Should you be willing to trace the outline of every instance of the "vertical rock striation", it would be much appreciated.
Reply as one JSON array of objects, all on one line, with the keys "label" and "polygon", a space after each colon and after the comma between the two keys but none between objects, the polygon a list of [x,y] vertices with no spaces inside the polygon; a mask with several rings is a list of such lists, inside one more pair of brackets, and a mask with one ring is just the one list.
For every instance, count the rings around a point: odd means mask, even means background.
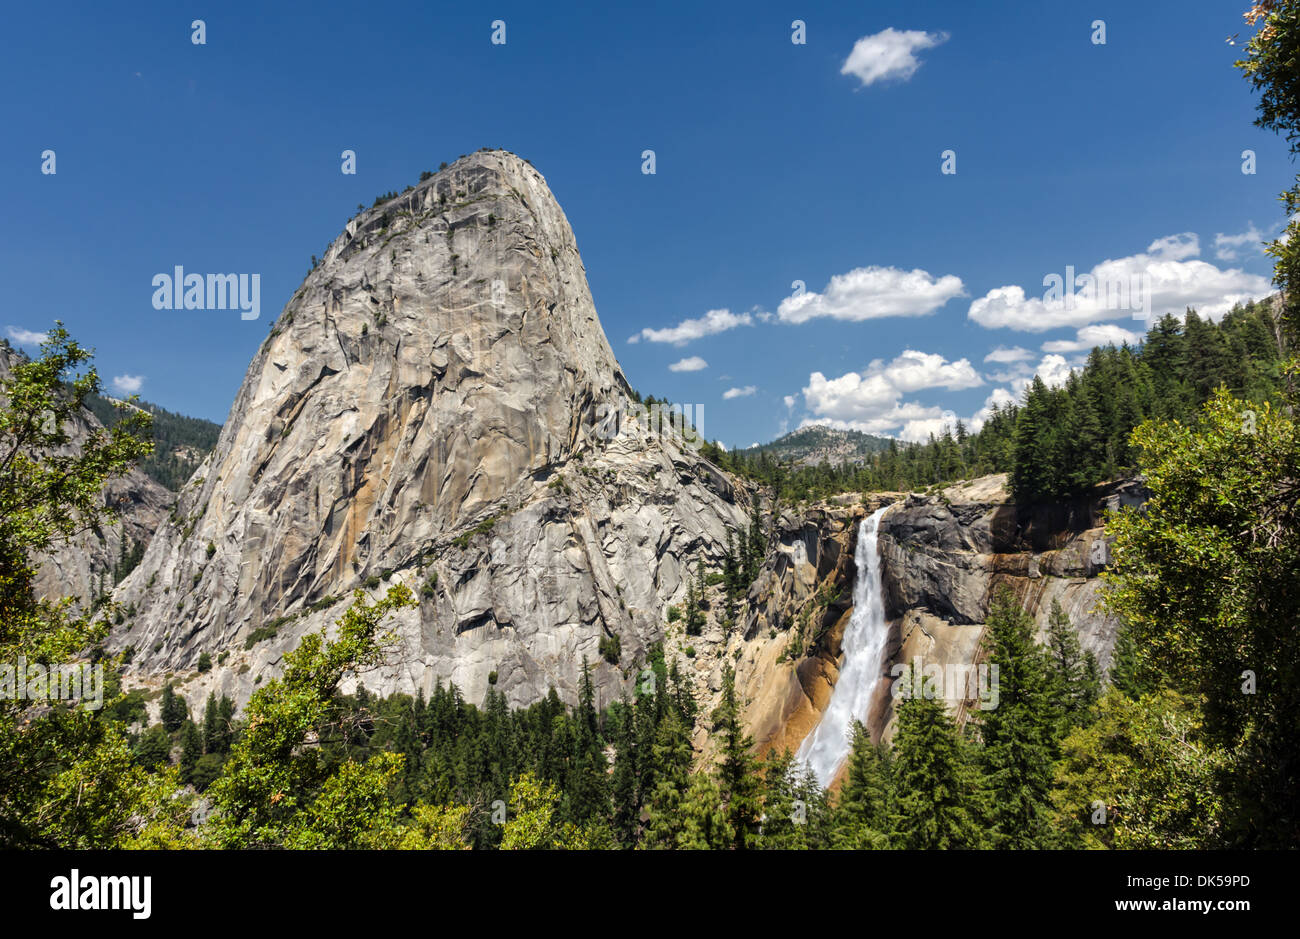
[{"label": "vertical rock striation", "polygon": [[[290,300],[248,370],[215,449],[182,491],[175,511],[116,597],[139,611],[112,639],[116,647],[135,646],[132,668],[139,677],[190,669],[205,650],[222,664],[186,685],[191,701],[215,688],[243,699],[305,632],[333,622],[358,587],[377,595],[391,582],[406,582],[422,603],[398,616],[398,641],[388,666],[364,679],[371,691],[414,691],[451,679],[476,703],[493,681],[515,706],[543,697],[551,685],[572,701],[584,657],[598,665],[596,679],[604,700],[618,695],[631,677],[623,671],[662,631],[664,605],[683,594],[683,568],[699,555],[720,559],[729,529],[745,525],[748,497],[675,436],[657,433],[643,420],[621,419],[630,390],[601,329],[572,230],[540,173],[510,152],[481,150],[351,220]],[[599,640],[619,636],[620,664],[600,661]]]}]

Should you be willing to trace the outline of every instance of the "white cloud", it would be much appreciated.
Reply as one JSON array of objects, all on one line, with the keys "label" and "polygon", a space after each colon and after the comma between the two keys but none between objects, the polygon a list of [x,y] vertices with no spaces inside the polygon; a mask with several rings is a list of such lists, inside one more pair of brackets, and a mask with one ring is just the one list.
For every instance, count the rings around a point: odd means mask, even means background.
[{"label": "white cloud", "polygon": [[940,416],[931,418],[912,420],[905,423],[898,435],[901,440],[912,442],[927,442],[930,436],[941,437],[946,429],[950,432],[954,430],[958,419],[957,415],[949,410],[944,410]]},{"label": "white cloud", "polygon": [[1185,233],[1155,240],[1144,253],[1103,261],[1089,271],[1074,274],[1074,285],[1066,282],[1066,272],[1055,272],[1044,279],[1045,291],[1041,297],[1027,297],[1023,287],[1012,285],[995,289],[971,303],[968,318],[987,328],[1009,328],[1022,331],[1039,332],[1065,327],[1081,327],[1103,320],[1162,315],[1170,311],[1180,315],[1186,307],[1195,308],[1204,317],[1216,320],[1238,303],[1267,295],[1271,289],[1267,278],[1246,273],[1238,269],[1222,269],[1202,260],[1188,260],[1200,253],[1199,242],[1195,234]]},{"label": "white cloud", "polygon": [[141,390],[145,377],[126,374],[113,377],[112,384],[115,390],[122,394],[136,394]]},{"label": "white cloud", "polygon": [[928,407],[913,403],[907,403],[900,406],[884,411],[875,416],[851,420],[839,418],[815,417],[805,418],[798,427],[823,426],[843,430],[853,430],[876,435],[899,435],[899,428],[909,422],[942,417],[946,412],[938,407]]},{"label": "white cloud", "polygon": [[643,339],[656,343],[671,343],[678,346],[684,345],[691,341],[730,330],[737,327],[752,325],[753,319],[749,313],[734,314],[725,309],[709,310],[703,317],[684,320],[678,326],[662,329],[644,328],[637,334],[629,338],[628,343],[636,343]]},{"label": "white cloud", "polygon": [[985,363],[991,362],[999,364],[1006,364],[1024,361],[1033,358],[1033,352],[1019,346],[1007,348],[1000,345],[983,358]]},{"label": "white cloud", "polygon": [[937,278],[922,270],[904,271],[896,268],[872,266],[833,276],[822,293],[808,291],[785,298],[778,307],[778,317],[783,322],[797,324],[819,317],[848,321],[860,321],[893,316],[913,317],[930,314],[956,296],[964,296],[964,286],[960,278],[950,274]]},{"label": "white cloud", "polygon": [[977,433],[982,428],[992,414],[994,407],[1000,408],[1016,402],[1016,395],[1004,388],[995,388],[986,399],[982,407],[973,415],[968,423],[969,430],[973,433]]},{"label": "white cloud", "polygon": [[48,337],[47,333],[30,331],[24,328],[12,326],[7,326],[6,331],[9,338],[21,345],[39,345],[47,341]]},{"label": "white cloud", "polygon": [[1036,370],[1036,374],[1049,387],[1059,387],[1065,384],[1070,375],[1074,370],[1061,355],[1049,354],[1043,358]]},{"label": "white cloud", "polygon": [[1006,383],[1013,382],[1026,377],[1032,377],[1034,367],[1028,363],[1017,363],[1011,367],[995,372],[986,373],[984,377],[987,381],[995,383]]},{"label": "white cloud", "polygon": [[813,372],[806,387],[802,391],[805,404],[814,416],[804,421],[802,426],[819,423],[876,434],[891,433],[902,427],[902,434],[926,434],[927,421],[941,419],[948,413],[940,408],[902,400],[904,394],[927,388],[958,390],[980,386],[984,382],[967,359],[948,362],[942,355],[907,350],[889,363],[877,360],[861,373],[853,372],[830,380],[822,372]]},{"label": "white cloud", "polygon": [[691,356],[682,359],[668,366],[669,370],[675,372],[691,372],[698,371],[708,368],[708,363],[704,359],[698,356]]},{"label": "white cloud", "polygon": [[1257,229],[1253,223],[1248,223],[1247,231],[1233,235],[1229,235],[1222,233],[1216,233],[1214,243],[1215,255],[1218,260],[1229,261],[1237,260],[1240,249],[1249,246],[1263,254],[1264,242],[1270,237]]},{"label": "white cloud", "polygon": [[1156,239],[1147,249],[1147,254],[1161,260],[1180,261],[1195,257],[1200,254],[1199,238],[1194,232],[1184,232]]},{"label": "white cloud", "polygon": [[1024,391],[1032,382],[1035,375],[1040,378],[1049,387],[1059,387],[1064,385],[1072,372],[1076,371],[1076,367],[1069,364],[1063,356],[1056,354],[1049,354],[1044,356],[1037,366],[1031,370],[1027,369],[1020,375],[1009,380],[1010,389],[1017,400],[1022,397]]},{"label": "white cloud", "polygon": [[904,31],[888,28],[881,32],[858,39],[841,69],[841,74],[857,76],[863,88],[879,81],[894,79],[906,82],[921,65],[915,54],[934,47],[947,40],[947,34],[910,30]]},{"label": "white cloud", "polygon": [[1114,324],[1100,324],[1083,327],[1077,331],[1075,340],[1061,340],[1049,341],[1042,344],[1042,351],[1048,353],[1068,353],[1089,351],[1095,346],[1114,345],[1118,347],[1124,344],[1135,345],[1141,341],[1141,335]]},{"label": "white cloud", "polygon": [[795,396],[791,395],[786,395],[783,399],[785,405],[788,409],[793,407],[797,400]]},{"label": "white cloud", "polygon": [[724,392],[722,396],[724,400],[730,400],[739,397],[745,397],[754,395],[757,390],[756,386],[749,385],[739,388],[733,387]]}]

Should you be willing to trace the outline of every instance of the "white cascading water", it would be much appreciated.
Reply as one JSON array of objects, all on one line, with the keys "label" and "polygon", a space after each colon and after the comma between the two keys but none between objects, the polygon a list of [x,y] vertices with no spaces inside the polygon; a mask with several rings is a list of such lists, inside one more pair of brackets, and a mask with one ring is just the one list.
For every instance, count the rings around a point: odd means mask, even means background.
[{"label": "white cascading water", "polygon": [[853,611],[842,640],[843,663],[829,702],[820,722],[804,740],[795,758],[811,768],[821,786],[828,787],[850,752],[852,722],[866,722],[873,692],[880,674],[887,638],[880,559],[877,547],[878,527],[887,507],[883,507],[862,521],[855,552],[856,574]]}]

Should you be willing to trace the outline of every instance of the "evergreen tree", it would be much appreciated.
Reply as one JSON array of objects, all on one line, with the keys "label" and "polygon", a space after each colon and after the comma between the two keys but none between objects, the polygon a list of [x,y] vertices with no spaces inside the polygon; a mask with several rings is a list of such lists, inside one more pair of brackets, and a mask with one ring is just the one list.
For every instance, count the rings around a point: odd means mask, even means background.
[{"label": "evergreen tree", "polygon": [[941,700],[916,697],[904,699],[899,703],[893,749],[893,773],[896,795],[892,805],[895,846],[908,849],[980,848],[985,840],[980,826],[977,793],[978,776],[965,744]]},{"label": "evergreen tree", "polygon": [[803,849],[808,847],[807,828],[807,807],[800,798],[798,772],[792,752],[787,749],[780,753],[774,752],[758,766],[762,776],[762,815],[761,836],[756,845],[769,850]]},{"label": "evergreen tree", "polygon": [[726,806],[728,825],[734,836],[736,849],[751,847],[758,833],[761,808],[761,797],[756,761],[752,754],[753,741],[742,729],[740,707],[735,688],[735,673],[730,664],[725,664],[722,673],[722,699],[712,716],[714,732],[719,735],[721,755],[718,772],[721,793]]},{"label": "evergreen tree", "polygon": [[1050,846],[1049,809],[1053,759],[1055,755],[1056,710],[1051,697],[1052,687],[1043,653],[1034,642],[1034,622],[1007,588],[1000,588],[991,604],[986,626],[990,641],[989,662],[997,666],[998,706],[978,712],[978,725],[983,743],[982,762],[992,801],[994,831],[998,847],[1039,848]]},{"label": "evergreen tree", "polygon": [[702,594],[702,578],[700,574],[703,562],[697,562],[695,576],[688,574],[688,585],[683,618],[685,631],[688,636],[700,635],[707,621],[703,606],[704,600]]},{"label": "evergreen tree", "polygon": [[852,745],[846,773],[835,814],[835,847],[852,849],[881,849],[889,847],[890,781],[890,752],[885,746],[872,744],[869,733],[860,722],[854,721],[852,733]]},{"label": "evergreen tree", "polygon": [[210,692],[205,704],[203,716],[203,747],[205,753],[217,753],[222,751],[223,734],[220,729],[220,716],[215,692]]},{"label": "evergreen tree", "polygon": [[1112,662],[1109,677],[1110,683],[1113,688],[1134,701],[1158,689],[1158,676],[1140,655],[1135,638],[1135,630],[1122,622],[1118,630],[1112,654]]},{"label": "evergreen tree", "polygon": [[218,704],[218,728],[220,743],[219,751],[224,753],[229,752],[234,741],[234,725],[235,705],[233,699],[222,694]]},{"label": "evergreen tree", "polygon": [[203,755],[202,735],[197,726],[188,719],[183,722],[180,733],[181,752],[179,764],[181,782],[189,783],[193,782],[195,770],[200,759]]},{"label": "evergreen tree", "polygon": [[637,704],[625,701],[619,711],[619,721],[615,739],[615,758],[611,783],[613,806],[613,832],[620,846],[626,848],[634,847],[638,839],[641,805],[639,786],[642,754],[638,752]]},{"label": "evergreen tree", "polygon": [[164,766],[169,762],[172,743],[169,735],[161,724],[154,724],[141,734],[134,747],[133,758],[138,765],[146,769],[154,770]]},{"label": "evergreen tree", "polygon": [[601,737],[589,662],[584,657],[580,683],[579,702],[574,724],[573,754],[566,791],[567,817],[577,824],[584,825],[607,818],[609,813],[608,764]]},{"label": "evergreen tree", "polygon": [[653,749],[653,761],[656,768],[654,787],[647,801],[647,819],[644,846],[650,848],[672,848],[677,846],[684,830],[683,802],[690,782],[690,768],[692,752],[688,729],[675,709],[670,709],[660,722]]},{"label": "evergreen tree", "polygon": [[746,543],[748,563],[744,572],[744,578],[746,587],[756,580],[767,551],[767,538],[761,523],[761,503],[755,495]]},{"label": "evergreen tree", "polygon": [[160,711],[160,718],[164,729],[169,733],[175,733],[189,717],[187,705],[184,698],[175,694],[171,683],[169,680],[164,687],[161,700]]},{"label": "evergreen tree", "polygon": [[729,814],[724,807],[722,793],[710,774],[706,772],[699,772],[692,775],[689,787],[681,804],[681,829],[676,842],[676,848],[690,850],[722,849],[735,846],[737,839],[729,821]]},{"label": "evergreen tree", "polygon": [[743,596],[746,586],[743,582],[743,577],[739,559],[736,553],[734,532],[728,529],[726,553],[724,557],[723,570],[723,580],[727,605],[727,620],[734,622],[736,615],[736,603]]},{"label": "evergreen tree", "polygon": [[1057,736],[1062,736],[1071,728],[1087,723],[1100,693],[1096,660],[1091,654],[1082,651],[1072,622],[1061,606],[1059,600],[1053,599],[1048,624],[1047,651],[1049,670],[1049,693],[1058,714]]}]

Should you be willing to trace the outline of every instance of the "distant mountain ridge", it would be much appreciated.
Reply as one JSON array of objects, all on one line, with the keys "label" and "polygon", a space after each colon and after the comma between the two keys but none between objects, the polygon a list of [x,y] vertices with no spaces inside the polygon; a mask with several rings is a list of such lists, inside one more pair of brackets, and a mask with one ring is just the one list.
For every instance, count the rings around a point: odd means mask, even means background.
[{"label": "distant mountain ridge", "polygon": [[786,434],[768,443],[750,447],[739,452],[750,457],[765,453],[777,460],[813,467],[823,462],[833,464],[860,462],[875,454],[889,449],[892,440],[854,430],[843,430],[821,425],[810,425]]},{"label": "distant mountain ridge", "polygon": [[[221,425],[205,419],[182,415],[145,401],[136,401],[133,405],[153,415],[152,438],[155,442],[155,452],[139,461],[138,468],[152,479],[173,492],[179,491],[203,460],[215,447],[221,431]],[[111,427],[118,418],[117,399],[101,395],[89,395],[86,399],[86,406],[105,427]]]}]

